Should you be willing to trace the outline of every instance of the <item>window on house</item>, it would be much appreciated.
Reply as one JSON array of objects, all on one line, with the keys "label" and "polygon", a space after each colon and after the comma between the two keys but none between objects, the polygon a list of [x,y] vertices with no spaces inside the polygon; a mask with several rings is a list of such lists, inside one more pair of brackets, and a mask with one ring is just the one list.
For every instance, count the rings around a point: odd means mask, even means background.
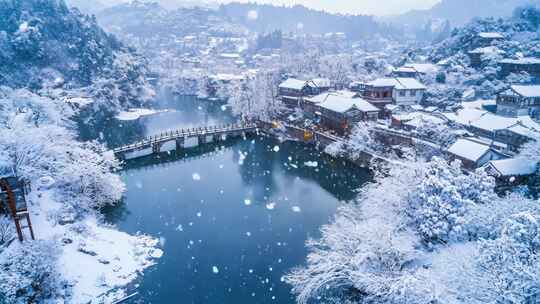
[{"label": "window on house", "polygon": [[402,97],[406,96],[406,92],[402,90],[399,91],[399,96]]}]

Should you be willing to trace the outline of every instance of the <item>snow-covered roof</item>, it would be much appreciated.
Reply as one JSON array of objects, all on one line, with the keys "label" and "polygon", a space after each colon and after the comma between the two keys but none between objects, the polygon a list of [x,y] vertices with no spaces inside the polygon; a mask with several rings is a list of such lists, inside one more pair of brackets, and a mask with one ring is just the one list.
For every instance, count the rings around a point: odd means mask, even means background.
[{"label": "snow-covered roof", "polygon": [[403,78],[397,77],[395,78],[380,78],[367,83],[367,85],[375,87],[393,87],[399,90],[411,89],[422,90],[427,88],[415,78]]},{"label": "snow-covered roof", "polygon": [[527,57],[526,58],[514,59],[505,59],[500,61],[500,63],[513,64],[540,64],[540,60],[539,58]]},{"label": "snow-covered roof", "polygon": [[499,47],[493,46],[488,46],[490,47],[485,47],[477,48],[469,52],[469,53],[476,54],[499,54],[506,53],[498,48]]},{"label": "snow-covered roof", "polygon": [[237,59],[241,57],[240,54],[236,53],[224,53],[220,54],[221,59],[222,58],[233,59]]},{"label": "snow-covered roof", "polygon": [[244,76],[243,75],[239,75],[222,73],[217,73],[219,74],[211,75],[210,74],[210,78],[214,80],[223,81],[244,80]]},{"label": "snow-covered roof", "polygon": [[488,113],[487,111],[483,110],[468,108],[464,108],[464,109],[459,110],[455,113],[441,113],[448,119],[456,123],[463,125],[468,125],[473,122],[476,121]]},{"label": "snow-covered roof", "polygon": [[424,113],[417,113],[417,115],[412,119],[404,123],[404,125],[411,126],[409,127],[417,128],[421,126],[426,122],[430,122],[434,124],[439,125],[445,124],[445,120],[441,118],[431,115]]},{"label": "snow-covered roof", "polygon": [[479,37],[487,39],[504,39],[504,36],[502,34],[495,32],[480,32],[478,35]]},{"label": "snow-covered roof", "polygon": [[512,84],[511,89],[520,95],[527,98],[532,97],[540,97],[540,85],[513,85]]},{"label": "snow-covered roof", "polygon": [[394,71],[399,72],[413,72],[425,74],[432,73],[436,73],[439,69],[436,65],[429,63],[410,63],[412,64],[407,64],[401,67],[394,69]]},{"label": "snow-covered roof", "polygon": [[279,88],[284,88],[288,89],[301,90],[305,87],[307,82],[304,80],[300,80],[292,78],[290,78],[288,79],[279,85]]},{"label": "snow-covered roof", "polygon": [[490,151],[490,147],[476,142],[461,138],[456,141],[448,150],[448,152],[461,158],[463,158],[471,161],[476,162],[486,154]]},{"label": "snow-covered roof", "polygon": [[320,107],[336,112],[340,113],[344,113],[354,108],[355,108],[363,112],[377,112],[380,110],[368,102],[360,98],[352,98],[338,94],[332,93],[324,93],[326,94],[321,94],[311,99],[322,100],[319,104]]},{"label": "snow-covered roof", "polygon": [[507,130],[525,137],[532,138],[536,138],[536,136],[540,135],[540,132],[536,131],[536,132],[532,129],[525,126],[520,123],[518,123],[508,128]]},{"label": "snow-covered roof", "polygon": [[490,167],[497,171],[500,176],[524,176],[531,175],[535,173],[537,169],[537,164],[527,159],[519,158],[512,158],[510,159],[498,160],[487,162],[486,166]]},{"label": "snow-covered roof", "polygon": [[487,113],[479,118],[478,120],[472,122],[470,125],[479,129],[491,132],[498,130],[506,129],[512,126],[516,123],[516,119],[511,117],[506,117],[489,113]]}]

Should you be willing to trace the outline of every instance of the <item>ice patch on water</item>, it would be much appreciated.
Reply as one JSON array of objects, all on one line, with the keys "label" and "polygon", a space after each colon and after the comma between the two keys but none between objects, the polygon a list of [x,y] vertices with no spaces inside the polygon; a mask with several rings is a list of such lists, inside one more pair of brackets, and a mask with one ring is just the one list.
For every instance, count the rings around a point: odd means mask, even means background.
[{"label": "ice patch on water", "polygon": [[301,212],[301,208],[298,206],[294,206],[290,209],[292,209],[292,211],[297,213]]},{"label": "ice patch on water", "polygon": [[274,209],[276,204],[274,203],[268,203],[267,205],[266,203],[266,207],[268,210],[272,210]]},{"label": "ice patch on water", "polygon": [[201,176],[197,173],[193,173],[192,175],[192,179],[195,181],[199,181],[201,180]]},{"label": "ice patch on water", "polygon": [[280,147],[276,145],[276,146],[273,147],[273,151],[276,152],[276,153],[280,151]]},{"label": "ice patch on water", "polygon": [[245,199],[244,202],[245,205],[247,206],[251,205],[251,200],[249,199]]},{"label": "ice patch on water", "polygon": [[304,165],[308,167],[318,167],[318,162],[316,161],[307,161],[309,162],[305,162]]},{"label": "ice patch on water", "polygon": [[219,270],[217,266],[213,266],[212,269],[212,270],[214,274],[218,274],[219,272]]}]

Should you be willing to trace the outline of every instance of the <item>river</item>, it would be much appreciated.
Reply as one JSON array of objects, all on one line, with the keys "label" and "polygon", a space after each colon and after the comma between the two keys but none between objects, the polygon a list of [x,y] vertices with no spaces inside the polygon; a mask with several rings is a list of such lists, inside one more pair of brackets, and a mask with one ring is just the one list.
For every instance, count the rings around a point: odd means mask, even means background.
[{"label": "river", "polygon": [[[353,200],[359,188],[371,178],[368,170],[356,167],[346,161],[333,159],[308,146],[294,142],[281,143],[272,138],[256,137],[255,138],[228,140],[218,146],[212,144],[188,149],[182,152],[148,157],[128,162],[121,174],[127,186],[127,192],[119,205],[104,211],[107,220],[124,232],[148,234],[160,239],[164,255],[138,279],[134,287],[140,294],[132,303],[295,303],[289,286],[282,281],[282,276],[294,267],[303,264],[307,254],[305,243],[309,237],[318,237],[321,226],[330,222],[338,207]],[[231,116],[220,107],[199,102],[190,97],[169,97],[163,107],[177,110],[127,122],[110,120],[99,128],[102,139],[112,147],[170,129],[232,122]]]}]

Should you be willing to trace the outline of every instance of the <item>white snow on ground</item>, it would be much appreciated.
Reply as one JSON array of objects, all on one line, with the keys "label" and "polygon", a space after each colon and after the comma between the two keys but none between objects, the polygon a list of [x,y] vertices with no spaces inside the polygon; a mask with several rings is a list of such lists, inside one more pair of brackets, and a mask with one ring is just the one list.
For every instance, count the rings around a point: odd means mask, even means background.
[{"label": "white snow on ground", "polygon": [[147,116],[163,113],[169,112],[172,110],[157,110],[141,108],[135,108],[124,111],[123,111],[114,117],[119,120],[126,121],[136,120],[142,117]]},{"label": "white snow on ground", "polygon": [[[88,216],[84,219],[72,224],[61,225],[56,223],[55,215],[61,207],[60,203],[55,201],[49,191],[40,192],[42,197],[38,197],[38,191],[33,191],[28,198],[33,202],[31,218],[36,238],[54,240],[62,245],[63,250],[58,262],[59,270],[72,286],[73,297],[69,303],[107,303],[125,295],[122,288],[135,279],[141,271],[155,263],[154,258],[160,258],[163,254],[162,250],[157,248],[158,241],[148,236],[140,235],[133,236],[100,223],[94,216]],[[112,296],[108,293],[112,291]]]}]

